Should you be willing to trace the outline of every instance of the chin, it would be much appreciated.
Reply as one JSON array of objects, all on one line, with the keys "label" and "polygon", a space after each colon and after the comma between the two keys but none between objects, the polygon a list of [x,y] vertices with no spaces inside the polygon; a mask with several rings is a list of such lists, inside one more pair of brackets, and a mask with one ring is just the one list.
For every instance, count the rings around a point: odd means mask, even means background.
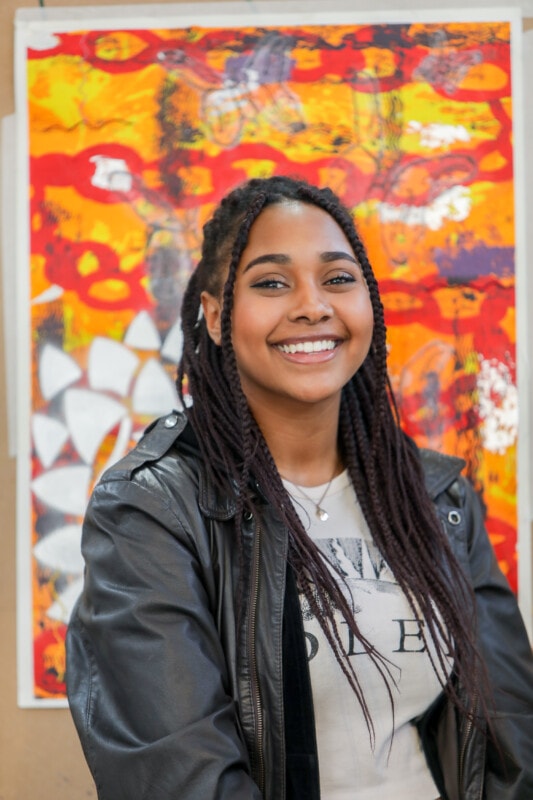
[{"label": "chin", "polygon": [[340,397],[341,390],[337,389],[331,392],[327,392],[321,391],[317,393],[315,385],[314,389],[307,391],[303,391],[287,397],[294,402],[310,406],[326,403],[336,400]]}]

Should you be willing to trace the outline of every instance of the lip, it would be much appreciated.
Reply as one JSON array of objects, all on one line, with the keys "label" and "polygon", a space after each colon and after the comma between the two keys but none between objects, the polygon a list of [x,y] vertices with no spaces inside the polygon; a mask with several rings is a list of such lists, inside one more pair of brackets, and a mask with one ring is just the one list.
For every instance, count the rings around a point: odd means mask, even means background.
[{"label": "lip", "polygon": [[326,340],[330,340],[339,343],[345,338],[341,335],[328,332],[324,332],[324,333],[286,337],[269,343],[273,346],[289,345],[294,344],[296,345],[307,342],[318,342]]},{"label": "lip", "polygon": [[336,353],[343,340],[336,336],[326,334],[321,336],[293,337],[277,342],[271,346],[284,358],[294,363],[311,364],[321,363],[332,359]]}]

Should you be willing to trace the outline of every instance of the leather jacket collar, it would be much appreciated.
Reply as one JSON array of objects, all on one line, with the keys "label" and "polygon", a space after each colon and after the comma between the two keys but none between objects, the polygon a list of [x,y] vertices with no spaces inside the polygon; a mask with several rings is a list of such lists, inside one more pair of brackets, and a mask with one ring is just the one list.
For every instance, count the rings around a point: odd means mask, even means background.
[{"label": "leather jacket collar", "polygon": [[[193,430],[184,412],[174,411],[170,414],[157,420],[148,427],[136,451],[146,460],[159,458],[175,444],[182,450],[188,451],[195,456],[199,454],[198,444]],[[466,462],[460,458],[441,454],[430,450],[420,449],[426,487],[433,501],[457,479]],[[229,520],[234,516],[236,509],[235,496],[219,491],[204,468],[200,469],[200,484],[199,501],[202,512],[208,517],[219,520]],[[258,484],[254,482],[255,493],[261,494]]]}]

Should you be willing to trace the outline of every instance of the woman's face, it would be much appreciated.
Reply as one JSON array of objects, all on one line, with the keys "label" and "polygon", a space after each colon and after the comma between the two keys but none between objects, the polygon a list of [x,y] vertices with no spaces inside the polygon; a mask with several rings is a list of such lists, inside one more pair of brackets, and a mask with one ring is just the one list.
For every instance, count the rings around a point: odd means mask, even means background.
[{"label": "woman's face", "polygon": [[[247,245],[241,257],[236,276],[232,317],[232,340],[243,390],[252,411],[274,409],[278,411],[301,408],[301,404],[318,404],[333,400],[338,405],[342,388],[360,367],[369,350],[373,328],[373,312],[366,284],[354,253],[342,230],[330,215],[318,207],[300,202],[287,201],[266,207],[252,226]],[[220,300],[204,292],[202,300],[207,327],[213,340],[220,344]]]}]

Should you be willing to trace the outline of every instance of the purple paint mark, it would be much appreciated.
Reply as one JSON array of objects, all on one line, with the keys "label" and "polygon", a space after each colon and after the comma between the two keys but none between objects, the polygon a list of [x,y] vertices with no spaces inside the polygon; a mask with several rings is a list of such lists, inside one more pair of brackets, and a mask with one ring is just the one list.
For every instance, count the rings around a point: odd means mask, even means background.
[{"label": "purple paint mark", "polygon": [[252,75],[259,84],[266,85],[274,83],[282,83],[289,79],[295,62],[286,55],[286,51],[293,45],[293,40],[289,37],[283,36],[276,33],[270,33],[260,39],[250,55],[233,57],[228,58],[225,65],[225,77],[236,83],[247,83]]},{"label": "purple paint mark", "polygon": [[495,275],[499,277],[508,277],[513,276],[515,271],[514,248],[510,247],[490,247],[482,244],[472,249],[461,248],[454,256],[445,250],[436,249],[433,254],[434,260],[439,269],[439,273],[448,277],[460,278],[464,280],[469,280],[480,276]]}]

